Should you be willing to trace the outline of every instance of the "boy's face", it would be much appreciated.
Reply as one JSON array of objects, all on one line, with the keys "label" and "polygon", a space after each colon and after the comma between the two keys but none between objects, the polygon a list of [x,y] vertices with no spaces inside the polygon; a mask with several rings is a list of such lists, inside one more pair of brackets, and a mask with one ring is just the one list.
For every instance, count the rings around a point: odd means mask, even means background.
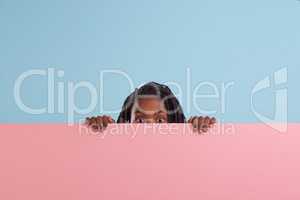
[{"label": "boy's face", "polygon": [[158,97],[148,96],[146,97],[141,97],[137,99],[133,107],[132,112],[131,118],[133,123],[167,123],[167,112],[164,105],[163,101],[161,101]]}]

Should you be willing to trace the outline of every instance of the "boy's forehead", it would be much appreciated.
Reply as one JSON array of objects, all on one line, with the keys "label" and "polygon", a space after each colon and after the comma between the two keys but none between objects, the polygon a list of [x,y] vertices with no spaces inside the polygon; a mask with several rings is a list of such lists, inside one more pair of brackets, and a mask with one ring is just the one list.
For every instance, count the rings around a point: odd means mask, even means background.
[{"label": "boy's forehead", "polygon": [[138,98],[135,103],[135,105],[134,107],[136,111],[142,111],[140,112],[147,111],[158,111],[165,110],[164,105],[162,100],[156,96],[149,96],[149,94],[146,98],[146,96],[141,97],[143,98]]},{"label": "boy's forehead", "polygon": [[143,94],[141,95],[140,93],[138,96],[137,94],[137,99],[150,99],[151,101],[151,99],[155,100],[155,99],[159,100],[160,99],[159,95],[147,94]]}]

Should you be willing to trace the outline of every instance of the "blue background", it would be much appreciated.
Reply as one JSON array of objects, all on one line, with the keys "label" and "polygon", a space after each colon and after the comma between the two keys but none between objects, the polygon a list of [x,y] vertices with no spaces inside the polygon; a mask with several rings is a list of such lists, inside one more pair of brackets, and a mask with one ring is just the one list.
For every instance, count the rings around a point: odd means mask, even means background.
[{"label": "blue background", "polygon": [[[14,80],[22,73],[30,69],[45,69],[49,67],[64,70],[65,75],[62,82],[85,80],[97,85],[100,71],[104,69],[120,69],[127,73],[133,80],[136,85],[149,81],[167,82],[172,81],[181,84],[184,90],[186,83],[186,68],[190,67],[193,88],[201,81],[212,81],[218,86],[223,82],[234,81],[234,86],[228,90],[228,94],[225,113],[218,112],[214,115],[225,121],[246,122],[253,122],[257,121],[250,108],[250,93],[254,85],[259,81],[282,67],[288,67],[289,121],[300,121],[300,94],[299,90],[300,60],[300,2],[296,0],[253,0],[249,1],[231,0],[199,0],[195,1],[155,0],[150,1],[136,0],[131,1],[121,0],[77,1],[55,0],[49,1],[27,0],[28,1],[0,0],[0,89],[1,93],[0,122],[66,122],[66,114],[52,114],[32,115],[25,113],[17,107],[13,95]],[[119,108],[130,91],[126,80],[119,76],[110,76],[105,80],[106,88],[104,104],[106,108]],[[33,106],[45,105],[47,100],[46,78],[36,77],[24,83],[22,91],[24,102]],[[274,89],[257,96],[257,109],[272,116],[274,104]],[[84,108],[89,102],[88,93],[82,89],[76,96],[76,103]],[[198,114],[194,108],[187,112],[186,99],[181,99],[182,103],[187,116]],[[214,106],[216,102],[201,102],[205,106]],[[99,107],[96,108],[90,115],[99,114]],[[76,115],[77,120],[84,117]]]}]

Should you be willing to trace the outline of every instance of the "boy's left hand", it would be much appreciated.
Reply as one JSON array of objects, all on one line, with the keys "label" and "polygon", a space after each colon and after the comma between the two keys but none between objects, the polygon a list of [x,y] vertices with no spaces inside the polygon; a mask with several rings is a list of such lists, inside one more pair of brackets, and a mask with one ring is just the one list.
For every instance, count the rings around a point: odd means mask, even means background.
[{"label": "boy's left hand", "polygon": [[195,117],[191,117],[188,121],[188,123],[191,123],[193,127],[193,131],[200,133],[207,132],[209,128],[210,128],[216,123],[216,119],[214,117],[210,118],[212,117],[193,116]]}]

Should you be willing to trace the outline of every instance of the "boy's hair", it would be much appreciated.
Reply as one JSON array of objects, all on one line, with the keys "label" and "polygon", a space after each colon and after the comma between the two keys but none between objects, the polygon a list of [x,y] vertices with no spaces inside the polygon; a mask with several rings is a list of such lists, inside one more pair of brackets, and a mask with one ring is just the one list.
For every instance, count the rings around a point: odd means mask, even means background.
[{"label": "boy's hair", "polygon": [[164,105],[167,111],[167,117],[168,123],[184,123],[185,121],[185,117],[179,102],[172,92],[169,88],[168,86],[154,82],[150,82],[146,84],[137,89],[128,96],[123,104],[122,109],[117,120],[117,123],[130,123],[131,121],[131,112],[135,101],[138,96],[149,95],[155,95],[159,97],[164,103]]}]

